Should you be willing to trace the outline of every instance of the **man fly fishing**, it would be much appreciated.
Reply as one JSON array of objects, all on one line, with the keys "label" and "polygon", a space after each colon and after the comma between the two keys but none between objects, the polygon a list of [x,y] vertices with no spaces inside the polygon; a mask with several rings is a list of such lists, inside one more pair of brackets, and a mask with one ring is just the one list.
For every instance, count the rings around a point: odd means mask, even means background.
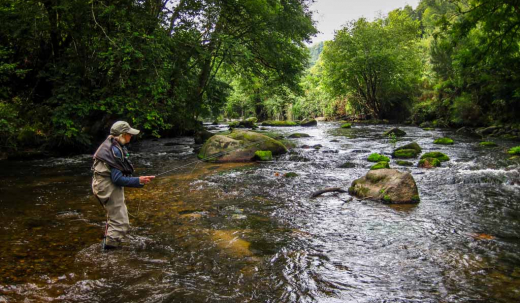
[{"label": "man fly fishing", "polygon": [[135,169],[128,158],[129,155],[125,145],[129,143],[133,135],[139,134],[139,130],[131,128],[127,122],[119,121],[113,124],[110,130],[110,134],[97,150],[93,157],[94,161],[92,169],[93,173],[92,189],[94,194],[107,212],[107,224],[103,244],[103,249],[113,249],[121,247],[121,241],[126,234],[129,227],[128,211],[124,199],[124,187],[131,187],[140,188],[149,183],[156,176],[149,176],[131,177]]}]

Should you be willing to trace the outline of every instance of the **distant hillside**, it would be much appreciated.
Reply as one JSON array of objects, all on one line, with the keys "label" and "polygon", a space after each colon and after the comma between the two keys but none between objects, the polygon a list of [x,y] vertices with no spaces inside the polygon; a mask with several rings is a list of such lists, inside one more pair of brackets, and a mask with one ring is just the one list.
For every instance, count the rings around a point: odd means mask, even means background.
[{"label": "distant hillside", "polygon": [[315,65],[315,64],[319,58],[320,55],[323,50],[324,42],[322,41],[309,47],[310,56],[309,67],[309,68]]}]

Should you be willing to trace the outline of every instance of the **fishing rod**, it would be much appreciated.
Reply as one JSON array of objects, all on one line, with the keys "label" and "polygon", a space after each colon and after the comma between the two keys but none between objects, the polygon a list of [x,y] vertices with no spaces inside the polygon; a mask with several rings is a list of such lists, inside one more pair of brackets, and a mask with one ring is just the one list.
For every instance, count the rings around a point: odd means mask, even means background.
[{"label": "fishing rod", "polygon": [[[256,145],[272,139],[274,138],[269,137],[265,139],[260,141],[256,141],[252,143],[245,146],[241,146],[234,149],[229,150],[220,152],[203,158],[174,168],[155,175],[157,177],[164,175],[173,171],[178,170],[182,168],[190,166],[197,163],[204,162],[211,159],[217,158],[237,150],[247,148]],[[295,130],[291,130],[291,134],[296,132],[307,127],[301,127]],[[287,133],[282,134],[285,136],[286,134]]]}]

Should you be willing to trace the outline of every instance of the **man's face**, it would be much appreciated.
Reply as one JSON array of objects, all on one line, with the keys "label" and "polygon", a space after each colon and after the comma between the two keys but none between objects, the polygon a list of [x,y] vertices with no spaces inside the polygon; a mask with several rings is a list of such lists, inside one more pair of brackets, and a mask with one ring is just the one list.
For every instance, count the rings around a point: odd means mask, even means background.
[{"label": "man's face", "polygon": [[128,133],[124,133],[126,134],[123,134],[125,140],[125,144],[128,144],[130,141],[132,137],[132,135]]}]

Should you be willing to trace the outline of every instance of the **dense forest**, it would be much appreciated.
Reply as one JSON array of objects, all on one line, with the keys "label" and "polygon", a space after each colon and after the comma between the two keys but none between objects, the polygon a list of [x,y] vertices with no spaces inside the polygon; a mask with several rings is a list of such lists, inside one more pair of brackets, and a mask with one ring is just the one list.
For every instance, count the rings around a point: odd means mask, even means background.
[{"label": "dense forest", "polygon": [[261,0],[239,1],[217,0],[74,0],[0,0],[0,143],[4,151],[37,146],[61,151],[84,150],[102,137],[112,121],[123,119],[152,136],[186,134],[200,127],[199,121],[256,117],[260,119],[293,120],[321,116],[331,119],[347,116],[390,120],[417,124],[429,122],[439,126],[480,126],[517,123],[520,112],[520,0],[422,0],[415,9],[407,6],[375,19],[345,20],[345,26],[337,31],[334,39],[310,48],[306,47],[316,30],[309,7],[311,0]]}]

